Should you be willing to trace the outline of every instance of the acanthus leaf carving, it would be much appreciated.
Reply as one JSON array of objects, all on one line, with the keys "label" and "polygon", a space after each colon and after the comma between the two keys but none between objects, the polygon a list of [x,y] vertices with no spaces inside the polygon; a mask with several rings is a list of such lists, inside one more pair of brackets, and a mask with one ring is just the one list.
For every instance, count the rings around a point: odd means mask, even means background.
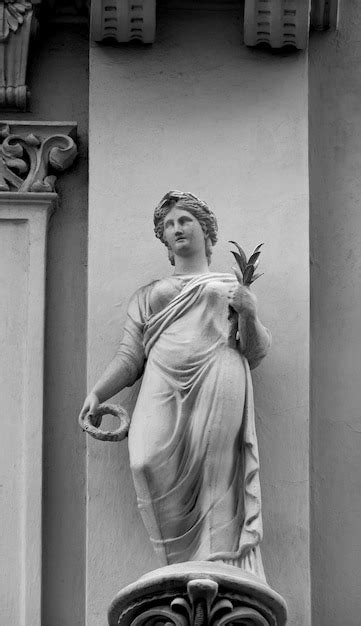
[{"label": "acanthus leaf carving", "polygon": [[0,42],[6,41],[9,36],[10,32],[16,33],[20,25],[24,24],[25,14],[32,9],[32,3],[25,0],[5,0],[5,2],[0,4]]},{"label": "acanthus leaf carving", "polygon": [[56,171],[65,171],[73,162],[78,152],[74,141],[69,135],[56,134],[45,137],[41,137],[31,132],[23,135],[12,133],[8,124],[2,124],[0,128],[0,191],[35,192],[53,192],[55,189],[56,175],[50,171],[52,169]]}]

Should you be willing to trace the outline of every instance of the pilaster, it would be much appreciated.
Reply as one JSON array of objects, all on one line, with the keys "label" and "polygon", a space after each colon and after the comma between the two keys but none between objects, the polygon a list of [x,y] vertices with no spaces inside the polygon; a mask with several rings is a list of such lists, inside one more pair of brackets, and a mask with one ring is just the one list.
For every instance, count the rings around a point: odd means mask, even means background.
[{"label": "pilaster", "polygon": [[2,568],[0,587],[1,593],[2,618],[4,622],[26,626],[38,626],[41,622],[41,557],[43,389],[44,317],[47,228],[49,217],[58,204],[58,196],[54,188],[56,170],[63,170],[70,166],[76,156],[76,149],[72,136],[75,132],[75,124],[5,122],[0,129],[0,245],[2,260],[0,268],[0,337],[5,339],[2,344],[0,368],[0,396],[2,400],[2,430],[0,460],[0,474],[5,496],[1,503],[2,536],[1,561],[7,566]]}]

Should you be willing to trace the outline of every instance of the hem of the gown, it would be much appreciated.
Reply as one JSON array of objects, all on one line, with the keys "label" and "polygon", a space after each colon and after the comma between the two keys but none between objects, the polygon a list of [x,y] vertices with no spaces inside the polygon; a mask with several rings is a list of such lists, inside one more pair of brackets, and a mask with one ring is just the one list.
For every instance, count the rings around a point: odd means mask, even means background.
[{"label": "hem of the gown", "polygon": [[259,545],[257,545],[248,550],[245,555],[240,557],[235,554],[235,558],[230,557],[226,558],[215,558],[209,557],[207,560],[214,562],[219,562],[239,568],[260,578],[263,582],[267,582],[266,580],[261,553]]}]

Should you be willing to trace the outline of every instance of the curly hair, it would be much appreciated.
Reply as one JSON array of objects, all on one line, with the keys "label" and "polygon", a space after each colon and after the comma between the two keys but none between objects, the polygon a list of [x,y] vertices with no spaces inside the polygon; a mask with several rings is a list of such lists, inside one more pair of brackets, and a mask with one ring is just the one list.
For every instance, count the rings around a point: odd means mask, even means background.
[{"label": "curly hair", "polygon": [[190,193],[173,190],[168,192],[161,200],[155,209],[154,214],[154,231],[156,236],[168,249],[169,258],[172,265],[174,265],[174,258],[172,253],[169,249],[168,245],[164,238],[164,220],[169,211],[176,206],[179,209],[187,211],[195,217],[201,226],[206,238],[206,254],[209,265],[213,247],[217,241],[218,226],[215,214],[211,211],[206,203]]}]

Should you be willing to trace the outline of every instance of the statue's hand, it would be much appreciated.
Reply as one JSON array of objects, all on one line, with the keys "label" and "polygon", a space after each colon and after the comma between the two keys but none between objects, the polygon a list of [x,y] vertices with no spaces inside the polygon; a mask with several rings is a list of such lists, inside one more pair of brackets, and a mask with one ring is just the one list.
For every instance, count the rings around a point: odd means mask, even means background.
[{"label": "statue's hand", "polygon": [[229,289],[228,296],[229,304],[237,313],[242,315],[248,318],[256,318],[257,314],[257,301],[256,297],[250,290],[247,286],[242,285],[238,283],[233,287]]},{"label": "statue's hand", "polygon": [[[91,392],[86,398],[83,406],[79,415],[79,421],[81,421],[88,415],[92,416],[95,412],[99,405],[99,399],[95,393]],[[101,417],[97,418],[97,421],[94,417],[92,421],[95,427],[99,427],[101,422]]]}]

